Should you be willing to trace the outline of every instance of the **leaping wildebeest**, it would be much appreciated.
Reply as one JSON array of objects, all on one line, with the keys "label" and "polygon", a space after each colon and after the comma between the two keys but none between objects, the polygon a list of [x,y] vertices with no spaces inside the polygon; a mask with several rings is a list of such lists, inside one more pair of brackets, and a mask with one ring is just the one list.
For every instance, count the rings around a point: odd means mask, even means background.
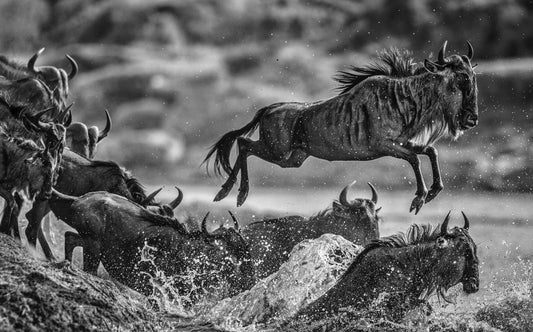
[{"label": "leaping wildebeest", "polygon": [[378,201],[378,194],[374,187],[369,183],[372,193],[372,199],[360,199],[348,200],[347,195],[349,189],[354,183],[343,188],[338,201],[334,201],[331,209],[327,209],[309,218],[298,216],[291,216],[254,222],[243,227],[242,234],[250,246],[252,258],[256,267],[256,273],[258,278],[262,279],[277,271],[283,263],[287,261],[294,246],[305,240],[317,238],[324,234],[329,233],[340,235],[352,242],[359,245],[364,245],[373,240],[379,238],[379,221],[378,212],[381,208],[375,208]]},{"label": "leaping wildebeest", "polygon": [[[58,217],[77,230],[87,243],[86,247],[96,255],[113,278],[146,295],[150,295],[153,289],[150,280],[156,273],[155,266],[169,278],[175,278],[175,284],[178,288],[179,293],[184,294],[191,290],[188,280],[192,279],[201,292],[219,287],[227,289],[230,295],[234,295],[241,291],[248,289],[255,283],[255,275],[247,244],[236,228],[222,227],[210,233],[206,229],[207,214],[202,223],[202,230],[190,232],[177,219],[153,213],[140,205],[120,196],[106,192],[92,192],[77,198],[61,194],[54,189],[50,204],[55,207]],[[142,261],[142,251],[147,246],[152,248],[154,266]],[[97,265],[93,265],[89,272],[95,273]]]},{"label": "leaping wildebeest", "polygon": [[[242,128],[228,132],[215,143],[205,158],[204,164],[215,155],[214,169],[219,175],[223,170],[229,177],[213,200],[217,201],[226,197],[236,182],[240,171],[241,177],[237,205],[242,205],[247,198],[249,187],[247,160],[248,156],[255,156],[285,168],[298,168],[310,156],[331,161],[338,160],[369,160],[389,156],[406,160],[413,168],[417,183],[417,190],[409,210],[418,213],[424,203],[433,200],[443,188],[436,150],[433,145],[442,136],[459,137],[463,131],[476,126],[478,122],[477,89],[476,76],[471,61],[474,53],[472,45],[468,42],[468,55],[445,55],[446,47],[445,42],[438,54],[438,62],[433,62],[426,59],[423,66],[417,65],[409,55],[393,49],[380,54],[379,61],[363,67],[352,67],[350,71],[340,73],[336,79],[340,84],[341,94],[327,100],[309,103],[290,102],[278,103],[260,109],[249,123]],[[431,161],[433,176],[433,183],[428,193],[420,168],[419,154],[427,155]],[[238,147],[238,156],[232,168],[230,164],[230,153],[235,141]],[[259,138],[256,142],[243,136],[250,135],[259,127]]]},{"label": "leaping wildebeest", "polygon": [[383,304],[391,310],[389,313],[394,320],[400,319],[406,311],[415,306],[427,304],[427,299],[435,292],[446,301],[450,301],[446,295],[448,289],[461,282],[465,293],[473,293],[479,291],[479,261],[477,255],[477,247],[469,232],[469,220],[463,212],[464,226],[448,229],[450,212],[440,226],[435,228],[429,225],[412,225],[406,234],[400,233],[376,240],[367,245],[355,259],[337,283],[325,294],[299,312],[296,317],[306,317],[314,320],[333,315],[343,308],[363,309],[383,293],[390,295]]}]

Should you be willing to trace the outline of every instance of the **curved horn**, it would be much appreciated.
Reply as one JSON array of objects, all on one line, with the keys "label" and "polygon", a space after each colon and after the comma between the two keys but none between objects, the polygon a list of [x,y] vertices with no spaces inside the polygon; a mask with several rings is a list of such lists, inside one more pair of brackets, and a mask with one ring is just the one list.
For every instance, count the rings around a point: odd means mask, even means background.
[{"label": "curved horn", "polygon": [[103,138],[107,137],[107,136],[110,131],[112,127],[112,122],[108,111],[106,110],[105,109],[106,119],[106,126],[103,131],[99,134],[97,141],[98,142],[100,142]]},{"label": "curved horn", "polygon": [[159,193],[163,188],[161,187],[150,194],[139,204],[144,206],[150,203]]},{"label": "curved horn", "polygon": [[63,126],[67,128],[68,127],[71,125],[72,121],[72,114],[70,109],[69,108],[65,121],[63,122]]},{"label": "curved horn", "polygon": [[182,191],[176,186],[175,188],[177,189],[178,193],[178,197],[176,198],[168,204],[173,210],[180,204],[183,199],[184,196]]},{"label": "curved horn", "polygon": [[374,204],[377,204],[378,200],[378,195],[376,190],[374,186],[369,182],[368,183],[369,187],[370,186],[372,193],[372,197],[371,199]]},{"label": "curved horn", "polygon": [[450,210],[445,218],[445,219],[441,225],[441,236],[446,235],[447,233],[449,220],[450,218],[451,210]]},{"label": "curved horn", "polygon": [[70,55],[66,54],[65,56],[69,62],[71,66],[71,71],[68,75],[68,79],[71,80],[75,77],[78,71],[78,66],[76,62]]},{"label": "curved horn", "polygon": [[383,207],[379,207],[379,208],[375,210],[375,212],[376,214],[380,212],[382,208]]},{"label": "curved horn", "polygon": [[441,64],[445,64],[445,57],[447,42],[446,40],[443,44],[443,45],[439,51],[438,56],[438,63]]},{"label": "curved horn", "polygon": [[238,232],[240,229],[240,227],[237,219],[235,215],[229,210],[228,211],[228,212],[230,215],[234,223],[234,227]]},{"label": "curved horn", "polygon": [[40,120],[40,119],[44,114],[56,109],[55,107],[51,107],[49,108],[39,112],[34,115],[28,116],[26,116],[27,120],[37,128],[35,129],[42,130],[46,130],[46,124],[41,121]]},{"label": "curved horn", "polygon": [[70,113],[71,116],[71,109],[74,104],[75,103],[72,103],[66,107],[62,112],[59,112],[55,119],[55,121],[61,124],[65,123]]},{"label": "curved horn", "polygon": [[32,56],[28,62],[27,67],[27,69],[33,73],[38,73],[39,71],[35,68],[35,64],[39,56],[44,52],[45,48],[44,47],[39,50]]},{"label": "curved horn", "polygon": [[464,224],[463,228],[466,230],[468,230],[470,226],[470,224],[469,220],[463,211],[460,212],[462,213],[464,220]]},{"label": "curved horn", "polygon": [[468,53],[467,58],[468,56],[469,60],[472,60],[474,54],[474,50],[473,47],[469,41],[467,41]]},{"label": "curved horn", "polygon": [[352,204],[348,201],[347,196],[348,190],[357,182],[355,181],[354,181],[348,185],[345,187],[344,187],[339,196],[339,201],[342,205],[350,207]]},{"label": "curved horn", "polygon": [[207,230],[206,222],[208,217],[210,213],[211,212],[207,212],[203,219],[201,223],[201,227],[202,233],[204,233],[206,235],[210,235],[208,231]]}]

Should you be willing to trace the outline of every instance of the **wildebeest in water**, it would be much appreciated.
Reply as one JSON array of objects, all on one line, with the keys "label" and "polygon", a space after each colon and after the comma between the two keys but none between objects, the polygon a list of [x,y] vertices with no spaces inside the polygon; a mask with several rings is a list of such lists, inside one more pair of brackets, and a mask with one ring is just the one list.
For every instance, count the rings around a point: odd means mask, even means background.
[{"label": "wildebeest in water", "polygon": [[[332,161],[339,160],[370,160],[386,156],[390,156],[406,160],[413,168],[417,183],[417,191],[409,210],[418,213],[424,203],[433,200],[443,188],[437,157],[437,150],[432,146],[442,136],[459,137],[463,131],[476,126],[478,122],[477,86],[474,68],[470,62],[473,56],[473,47],[468,42],[468,55],[457,55],[445,56],[446,42],[439,52],[437,63],[425,59],[424,66],[416,65],[411,57],[394,49],[384,52],[380,57],[381,62],[371,64],[365,67],[352,67],[352,72],[341,72],[337,78],[342,93],[328,100],[309,103],[290,102],[272,104],[259,110],[250,123],[239,129],[226,133],[210,150],[203,163],[215,156],[215,172],[219,174],[223,171],[229,176],[216,196],[215,201],[225,198],[236,182],[239,171],[241,176],[237,205],[243,205],[249,190],[247,160],[248,156],[255,156],[285,168],[298,168],[310,156]],[[426,155],[430,158],[433,174],[433,183],[428,193],[421,172],[418,154]],[[235,141],[238,147],[238,155],[233,168],[230,164],[230,152]],[[259,127],[259,139],[255,141],[241,136],[252,134]]]},{"label": "wildebeest in water", "polygon": [[434,228],[429,225],[412,225],[406,234],[401,233],[373,241],[359,254],[335,286],[324,295],[299,312],[296,316],[317,319],[326,317],[338,312],[340,308],[351,307],[355,309],[365,308],[382,293],[390,294],[383,306],[389,308],[391,317],[398,320],[407,309],[423,304],[427,304],[426,300],[435,292],[447,302],[446,291],[461,282],[466,293],[473,293],[479,291],[479,276],[477,248],[469,233],[469,220],[463,212],[464,226],[448,229],[450,212],[439,227]]},{"label": "wildebeest in water", "polygon": [[[63,153],[55,188],[68,195],[80,196],[93,191],[105,191],[122,196],[144,206],[149,206],[154,212],[169,215],[169,210],[171,211],[178,206],[182,198],[181,194],[167,206],[154,201],[154,195],[147,195],[141,183],[132,175],[117,164],[109,161],[90,160],[67,149]],[[51,210],[47,200],[39,200],[34,202],[32,207],[26,214],[28,225],[26,229],[26,235],[29,244],[36,246],[37,236],[47,258],[53,260],[54,256],[40,228],[41,221]],[[58,216],[56,212],[52,207],[52,212]],[[74,244],[79,242],[74,239]]]},{"label": "wildebeest in water", "polygon": [[[84,240],[87,248],[95,254],[112,277],[130,287],[149,296],[153,289],[149,278],[155,274],[154,266],[141,261],[142,250],[146,245],[156,249],[153,253],[155,265],[169,277],[192,276],[196,285],[203,285],[203,290],[199,288],[199,293],[221,287],[227,289],[228,295],[232,295],[249,288],[255,283],[255,275],[247,244],[236,229],[222,227],[211,233],[207,232],[205,223],[207,214],[202,223],[202,230],[190,232],[176,219],[156,214],[121,196],[105,192],[92,192],[77,198],[61,194],[54,190],[50,204],[55,206],[58,217],[76,230]],[[187,293],[189,284],[177,282],[180,292]]]},{"label": "wildebeest in water", "polygon": [[363,245],[372,240],[379,238],[379,220],[378,213],[380,209],[375,207],[378,201],[378,194],[375,188],[369,183],[372,193],[371,199],[357,199],[351,200],[347,199],[348,190],[354,183],[344,187],[339,196],[339,200],[333,202],[332,208],[324,210],[309,218],[298,216],[291,216],[254,222],[244,227],[242,233],[249,245],[256,270],[257,277],[261,279],[277,271],[283,263],[287,261],[294,246],[305,240],[317,238],[324,234],[329,233],[340,235],[346,239],[356,244]]}]

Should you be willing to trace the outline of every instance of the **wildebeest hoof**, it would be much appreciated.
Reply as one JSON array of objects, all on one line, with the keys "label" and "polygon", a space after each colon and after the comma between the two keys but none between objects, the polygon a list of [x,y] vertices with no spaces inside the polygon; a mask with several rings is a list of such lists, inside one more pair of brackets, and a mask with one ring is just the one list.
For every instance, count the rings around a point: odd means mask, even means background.
[{"label": "wildebeest hoof", "polygon": [[415,211],[415,215],[417,215],[424,203],[424,198],[419,196],[417,196],[413,199],[409,212]]},{"label": "wildebeest hoof", "polygon": [[431,201],[442,191],[443,187],[441,186],[432,186],[428,193],[428,194],[425,200],[425,203],[427,203]]},{"label": "wildebeest hoof", "polygon": [[229,188],[222,187],[222,188],[217,194],[214,199],[215,202],[219,201],[225,198],[229,194],[230,190]]},{"label": "wildebeest hoof", "polygon": [[248,194],[248,191],[239,191],[239,193],[237,199],[237,207],[238,207],[242,206],[247,198]]}]

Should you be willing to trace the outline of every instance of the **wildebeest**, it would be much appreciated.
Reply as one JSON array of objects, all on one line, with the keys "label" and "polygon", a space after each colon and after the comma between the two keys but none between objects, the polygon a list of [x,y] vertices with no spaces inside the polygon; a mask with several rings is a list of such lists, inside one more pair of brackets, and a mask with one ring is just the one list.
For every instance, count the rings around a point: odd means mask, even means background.
[{"label": "wildebeest", "polygon": [[293,247],[304,240],[317,238],[326,233],[330,233],[340,235],[356,244],[363,245],[372,240],[379,238],[379,218],[377,214],[380,208],[377,209],[378,195],[374,187],[369,183],[372,193],[372,199],[360,199],[348,200],[347,195],[349,189],[354,183],[343,188],[338,201],[334,201],[331,209],[327,209],[309,218],[304,218],[300,216],[291,216],[254,222],[244,227],[242,233],[249,244],[256,269],[257,276],[261,279],[277,271],[282,264],[287,261]]},{"label": "wildebeest", "polygon": [[[13,81],[30,78],[34,78],[43,82],[49,90],[58,107],[58,112],[63,110],[66,106],[69,92],[69,87],[68,82],[74,78],[78,71],[78,66],[75,60],[67,54],[66,57],[69,62],[72,70],[67,74],[65,70],[50,66],[44,66],[36,67],[35,65],[38,58],[44,50],[43,47],[29,59],[27,65],[22,65],[8,59],[4,56],[0,56],[0,75],[11,81]],[[57,117],[57,114],[50,114],[51,118]]]},{"label": "wildebeest", "polygon": [[18,225],[12,225],[12,213],[14,209],[18,212],[20,201],[16,201],[14,194],[20,191],[24,191],[29,198],[33,200],[38,192],[44,197],[51,193],[54,174],[56,166],[56,159],[51,155],[47,146],[43,147],[39,147],[35,142],[23,138],[8,136],[0,127],[0,175],[0,195],[5,201],[4,213],[2,220],[0,232],[7,233],[13,228],[15,236],[18,236]]},{"label": "wildebeest", "polygon": [[[42,116],[50,111],[49,109],[31,115],[21,112],[19,108],[10,106],[4,99],[0,98],[0,105],[8,109],[13,118],[18,115],[20,124],[15,124],[15,121],[2,122],[2,135],[1,140],[5,141],[2,150],[2,164],[4,168],[2,183],[3,192],[1,196],[6,200],[0,228],[1,232],[8,233],[12,228],[16,237],[19,235],[17,217],[23,200],[18,191],[24,191],[29,186],[28,196],[32,201],[38,192],[38,198],[47,198],[51,194],[51,190],[56,178],[56,168],[60,160],[60,155],[63,148],[65,128],[60,123],[45,123],[40,120]],[[29,163],[26,157],[28,150],[40,149],[39,166],[35,166],[33,160]],[[32,165],[25,168],[28,163]],[[9,170],[17,170],[16,173]],[[17,127],[24,127],[23,130]]]},{"label": "wildebeest", "polygon": [[[211,290],[229,283],[229,295],[234,294],[252,286],[255,281],[254,271],[247,244],[236,229],[220,227],[210,235],[206,229],[207,214],[202,223],[202,231],[188,232],[182,224],[176,219],[153,213],[138,204],[120,196],[106,192],[92,192],[78,198],[64,195],[54,190],[50,203],[61,219],[77,230],[87,243],[92,243],[86,247],[92,251],[92,257],[98,258],[113,278],[146,295],[150,295],[153,289],[149,277],[155,275],[154,265],[168,277],[175,278],[175,284],[182,294],[190,290],[180,277],[192,279],[197,287]],[[152,264],[142,260],[142,250],[151,247]],[[90,271],[95,272],[97,265],[93,263]]]},{"label": "wildebeest", "polygon": [[[173,200],[167,204],[163,204],[154,200],[155,196],[162,190],[162,187],[149,195],[142,201],[137,203],[153,213],[169,217],[174,217],[174,210],[181,202],[183,198],[183,192],[178,187],[174,187],[178,190],[178,196]],[[85,253],[87,251],[86,247],[87,245],[84,240],[78,233],[68,231],[64,233],[65,239],[64,248],[65,260],[72,261],[73,252],[76,247],[81,247],[85,250],[83,252],[84,262],[84,270],[91,268],[85,266],[85,261],[90,260]],[[55,213],[54,207],[52,205],[51,210]]]},{"label": "wildebeest", "polygon": [[447,300],[446,291],[461,282],[466,293],[473,293],[479,291],[479,263],[476,244],[469,234],[469,220],[463,212],[464,226],[448,229],[450,212],[442,223],[439,227],[434,228],[429,225],[412,225],[406,234],[400,233],[373,241],[358,255],[342,277],[332,289],[298,313],[297,316],[315,319],[331,315],[338,312],[340,308],[351,307],[355,309],[365,308],[382,293],[390,295],[384,305],[390,307],[392,318],[399,319],[405,311],[414,306],[424,304],[429,297],[436,292],[442,299]]},{"label": "wildebeest", "polygon": [[106,125],[103,131],[100,132],[98,126],[92,126],[88,128],[83,122],[72,122],[67,128],[66,139],[68,147],[73,151],[89,159],[94,159],[96,152],[98,143],[107,136],[111,129],[112,125],[110,116],[107,110],[105,111],[106,117]]},{"label": "wildebeest", "polygon": [[[93,191],[105,191],[119,195],[145,206],[155,206],[151,209],[156,209],[161,210],[168,214],[168,209],[173,210],[181,202],[182,194],[179,193],[178,198],[169,203],[169,207],[154,201],[153,195],[147,196],[143,187],[137,179],[124,169],[117,164],[109,161],[91,160],[83,157],[67,149],[63,153],[63,157],[59,168],[57,181],[54,187],[67,195],[80,196]],[[26,214],[28,225],[25,232],[29,243],[34,246],[36,245],[37,237],[39,235],[39,241],[47,258],[54,259],[54,256],[40,229],[41,220],[50,212],[50,207],[47,200],[36,200],[31,208]],[[52,208],[52,212],[57,215]]]},{"label": "wildebeest", "polygon": [[[416,195],[409,210],[418,213],[424,203],[436,197],[443,187],[434,143],[443,136],[459,137],[463,131],[476,126],[478,122],[477,89],[476,75],[470,62],[473,56],[473,47],[468,42],[468,55],[457,55],[445,56],[446,42],[438,54],[438,62],[425,61],[424,66],[417,66],[411,57],[396,50],[387,51],[380,56],[381,61],[364,67],[352,67],[350,72],[341,72],[337,78],[342,93],[328,100],[309,103],[277,103],[260,109],[249,123],[242,128],[228,132],[215,143],[203,162],[207,164],[210,158],[215,156],[214,170],[219,174],[224,171],[229,177],[213,200],[217,201],[226,197],[236,182],[239,171],[241,176],[237,205],[243,205],[249,190],[247,160],[248,156],[255,156],[285,168],[298,168],[310,156],[328,160],[369,160],[389,156],[406,160],[413,168],[417,183]],[[421,173],[418,154],[425,154],[430,158],[433,174],[433,184],[428,192]],[[230,163],[230,154],[235,141],[238,147],[238,156],[232,169]],[[259,127],[259,139],[255,141],[242,136],[250,135]]]}]

